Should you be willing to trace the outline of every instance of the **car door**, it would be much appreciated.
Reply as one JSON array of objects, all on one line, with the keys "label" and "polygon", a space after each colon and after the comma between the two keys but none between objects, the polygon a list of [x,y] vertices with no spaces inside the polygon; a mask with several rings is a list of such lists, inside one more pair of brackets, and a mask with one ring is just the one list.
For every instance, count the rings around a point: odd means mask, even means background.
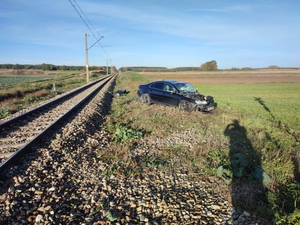
[{"label": "car door", "polygon": [[176,88],[173,85],[169,83],[165,83],[164,90],[165,88],[164,96],[164,100],[166,105],[173,106],[177,106],[179,101],[179,94],[178,96]]},{"label": "car door", "polygon": [[162,82],[157,82],[153,84],[150,87],[149,94],[151,98],[151,100],[155,103],[163,104],[164,100],[163,101],[164,91],[164,83]]}]

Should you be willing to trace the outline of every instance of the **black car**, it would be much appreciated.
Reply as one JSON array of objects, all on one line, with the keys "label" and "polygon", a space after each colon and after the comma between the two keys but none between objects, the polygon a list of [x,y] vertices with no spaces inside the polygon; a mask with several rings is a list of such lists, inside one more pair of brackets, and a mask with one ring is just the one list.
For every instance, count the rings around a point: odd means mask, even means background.
[{"label": "black car", "polygon": [[141,84],[138,89],[137,94],[140,99],[142,103],[150,105],[151,103],[160,104],[168,106],[178,107],[182,110],[190,112],[194,110],[198,110],[206,112],[210,112],[214,109],[216,105],[212,96],[205,96],[199,93],[190,83],[182,82],[171,80],[160,80],[162,81],[157,81],[146,84]]}]

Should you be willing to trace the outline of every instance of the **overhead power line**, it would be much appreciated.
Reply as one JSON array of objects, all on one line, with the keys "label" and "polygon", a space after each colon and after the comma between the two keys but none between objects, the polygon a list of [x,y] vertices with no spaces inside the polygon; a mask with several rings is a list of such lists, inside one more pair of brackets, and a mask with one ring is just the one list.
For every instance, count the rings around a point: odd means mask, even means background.
[{"label": "overhead power line", "polygon": [[77,3],[76,0],[74,0],[75,3],[80,10],[81,12],[89,23],[98,34],[100,37],[101,35],[99,33],[92,24],[85,14]]},{"label": "overhead power line", "polygon": [[[101,45],[101,43],[99,41],[101,38],[100,39],[97,37],[96,36],[92,30],[89,25],[90,24],[92,28],[96,31],[99,36],[102,36],[99,33],[92,24],[85,14],[76,1],[77,0],[73,0],[75,4],[72,3],[71,0],[69,0],[70,3],[73,7],[84,23],[88,28],[94,37],[97,41],[94,45],[91,46],[91,47],[95,45],[96,43],[100,43],[99,44],[101,47],[103,51],[106,55],[109,60],[110,58],[105,50],[103,45]],[[84,20],[86,19],[89,23],[89,24]],[[83,17],[84,15],[85,19]],[[79,10],[77,9],[78,8],[79,8]],[[80,10],[80,13],[79,11]],[[77,8],[76,7],[77,6]]]}]

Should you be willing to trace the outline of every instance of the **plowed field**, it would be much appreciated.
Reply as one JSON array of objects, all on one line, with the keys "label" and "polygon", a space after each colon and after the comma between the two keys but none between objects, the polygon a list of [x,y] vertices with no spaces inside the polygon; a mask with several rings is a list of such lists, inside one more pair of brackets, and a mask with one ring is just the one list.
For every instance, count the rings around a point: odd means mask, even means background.
[{"label": "plowed field", "polygon": [[213,84],[222,83],[246,83],[283,82],[300,82],[300,70],[265,70],[243,71],[228,71],[206,72],[191,71],[187,72],[140,72],[153,81],[162,79],[169,80],[175,80],[189,82],[194,84],[203,83],[209,83]]}]

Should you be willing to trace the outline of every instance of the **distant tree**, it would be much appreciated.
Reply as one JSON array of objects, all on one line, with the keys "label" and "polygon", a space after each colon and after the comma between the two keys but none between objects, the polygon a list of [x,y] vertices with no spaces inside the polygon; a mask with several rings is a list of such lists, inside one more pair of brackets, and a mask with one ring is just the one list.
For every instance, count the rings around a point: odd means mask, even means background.
[{"label": "distant tree", "polygon": [[51,70],[57,70],[57,66],[56,66],[52,64],[46,64],[44,63],[40,65],[42,70],[44,71],[47,70],[53,71]]},{"label": "distant tree", "polygon": [[14,70],[22,69],[22,66],[18,64],[15,64],[13,67]]},{"label": "distant tree", "polygon": [[117,70],[115,66],[111,66],[111,73],[115,73]]},{"label": "distant tree", "polygon": [[43,71],[48,70],[50,70],[50,68],[49,64],[47,64],[43,63],[42,65],[41,63],[41,68]]},{"label": "distant tree", "polygon": [[32,65],[25,65],[25,69],[32,69],[33,68]]},{"label": "distant tree", "polygon": [[11,64],[1,64],[0,67],[2,69],[12,69],[13,65]]},{"label": "distant tree", "polygon": [[243,67],[242,70],[254,70],[250,67]]},{"label": "distant tree", "polygon": [[46,70],[84,70],[87,68],[84,66],[69,66],[65,65],[61,66],[50,64],[49,64],[44,63],[35,65],[27,64],[0,64],[0,69],[29,69]]},{"label": "distant tree", "polygon": [[217,66],[217,62],[214,60],[207,62],[201,65],[200,68],[202,71],[214,71],[218,69]]},{"label": "distant tree", "polygon": [[267,68],[269,69],[279,69],[279,67],[275,65],[272,65]]},{"label": "distant tree", "polygon": [[60,67],[60,70],[67,71],[69,68],[65,65],[64,65]]}]

